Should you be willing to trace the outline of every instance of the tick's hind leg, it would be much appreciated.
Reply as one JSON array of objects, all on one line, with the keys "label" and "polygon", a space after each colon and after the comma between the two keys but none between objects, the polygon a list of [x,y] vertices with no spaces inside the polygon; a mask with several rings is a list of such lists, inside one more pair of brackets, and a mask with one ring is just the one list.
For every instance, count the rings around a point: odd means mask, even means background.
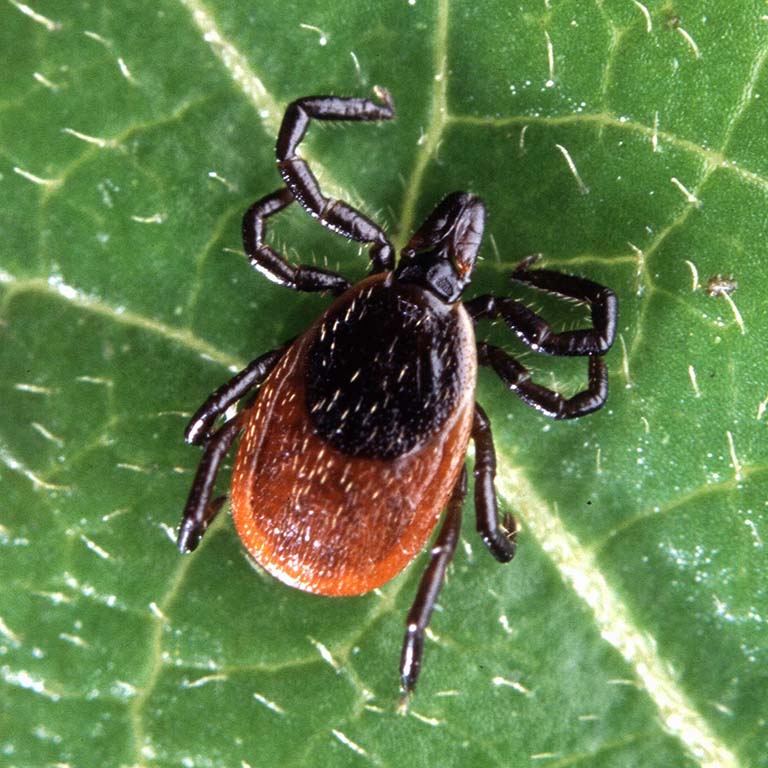
[{"label": "tick's hind leg", "polygon": [[478,361],[482,364],[492,367],[499,377],[528,404],[554,419],[569,419],[585,415],[602,407],[606,401],[608,389],[607,371],[601,356],[609,350],[615,338],[618,312],[618,301],[613,291],[599,284],[583,278],[545,269],[528,269],[539,256],[532,256],[520,263],[512,274],[512,279],[550,293],[589,305],[593,327],[571,331],[555,332],[545,320],[517,300],[486,295],[465,302],[464,306],[474,320],[503,318],[508,327],[526,344],[535,351],[561,356],[585,356],[589,358],[587,388],[568,399],[552,390],[534,383],[527,368],[502,349],[483,342],[477,343]]},{"label": "tick's hind leg", "polygon": [[453,556],[459,539],[463,504],[467,489],[467,479],[466,468],[462,468],[461,473],[455,485],[447,507],[446,516],[439,533],[431,549],[430,561],[420,581],[417,593],[407,617],[407,628],[403,644],[400,666],[401,683],[403,692],[406,696],[412,692],[419,676],[423,652],[424,635],[441,588],[444,582],[447,568]]},{"label": "tick's hind leg", "polygon": [[475,468],[474,466],[476,527],[484,543],[493,556],[500,562],[505,563],[510,561],[514,556],[516,548],[516,526],[514,518],[510,515],[505,515],[502,526],[499,525],[498,510],[494,480],[496,472],[496,458],[490,421],[480,405],[476,403],[472,432],[472,438],[475,444]]},{"label": "tick's hind leg", "polygon": [[546,269],[530,269],[529,267],[539,259],[537,254],[525,259],[516,267],[511,276],[514,281],[529,285],[540,290],[589,304],[593,328],[559,333],[552,333],[548,325],[540,320],[536,332],[544,336],[544,340],[539,342],[540,350],[548,354],[563,355],[605,354],[613,344],[616,331],[618,311],[618,300],[613,291],[602,285],[581,277]]},{"label": "tick's hind leg", "polygon": [[594,412],[603,406],[607,398],[608,390],[607,369],[601,357],[589,356],[589,375],[587,388],[569,398],[565,398],[559,393],[535,383],[531,380],[530,371],[512,356],[500,348],[480,341],[477,346],[479,363],[492,367],[502,381],[526,403],[546,415],[556,419],[567,419],[576,418]]},{"label": "tick's hind leg", "polygon": [[357,98],[342,98],[331,96],[314,96],[302,98],[290,104],[286,110],[277,140],[276,151],[279,170],[293,198],[314,218],[327,228],[351,240],[371,244],[370,256],[373,272],[391,270],[394,266],[393,249],[381,228],[346,202],[325,196],[307,163],[296,152],[312,119],[328,121],[375,121],[388,120],[394,118],[394,108],[389,92],[382,88],[375,88],[374,92],[379,101]]},{"label": "tick's hind leg", "polygon": [[203,445],[211,438],[211,431],[216,421],[227,409],[254,389],[260,386],[288,348],[292,342],[264,354],[254,360],[244,369],[212,393],[194,414],[185,431],[185,442],[194,445]]},{"label": "tick's hind leg", "polygon": [[500,298],[490,295],[484,295],[465,303],[465,307],[474,320],[503,318],[509,328],[526,344],[536,351],[561,356],[603,355],[611,348],[615,337],[618,311],[617,297],[610,289],[587,279],[546,269],[528,269],[539,256],[532,256],[520,263],[511,274],[513,280],[556,295],[589,304],[593,328],[554,332],[548,322],[520,302],[510,298]]},{"label": "tick's hind leg", "polygon": [[216,478],[222,461],[242,428],[240,414],[223,425],[208,441],[197,470],[181,521],[177,542],[180,552],[191,552],[197,547],[206,530],[224,503],[226,497],[220,497],[211,501]]}]

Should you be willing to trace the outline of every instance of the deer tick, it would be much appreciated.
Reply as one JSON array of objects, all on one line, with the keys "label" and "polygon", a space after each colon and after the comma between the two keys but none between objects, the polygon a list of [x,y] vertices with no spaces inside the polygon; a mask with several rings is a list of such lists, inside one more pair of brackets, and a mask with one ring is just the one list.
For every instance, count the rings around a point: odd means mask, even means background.
[{"label": "deer tick", "polygon": [[[489,418],[475,400],[477,364],[490,367],[523,401],[556,420],[575,418],[599,409],[607,398],[607,373],[603,358],[615,338],[618,300],[611,290],[584,278],[532,267],[536,257],[529,257],[510,272],[512,281],[590,306],[591,328],[558,332],[518,299],[484,295],[462,302],[482,241],[486,208],[479,197],[461,191],[447,195],[414,233],[395,264],[394,249],[382,228],[346,202],[326,196],[297,150],[311,121],[380,121],[394,118],[393,102],[387,90],[376,87],[373,99],[311,96],[288,105],[276,143],[277,166],[285,185],[251,205],[243,219],[244,249],[252,266],[274,282],[297,291],[330,293],[336,300],[301,336],[261,356],[214,392],[193,416],[185,440],[204,449],[181,522],[177,545],[183,553],[194,550],[225,498],[212,495],[220,463],[240,435],[231,486],[232,515],[238,532],[253,560],[278,579],[301,590],[329,596],[358,595],[377,588],[402,571],[424,547],[445,509],[445,516],[407,618],[400,665],[401,686],[406,695],[412,691],[420,672],[425,631],[458,541],[467,481],[465,456],[470,439],[475,442],[474,499],[477,532],[492,555],[501,563],[513,559],[517,527],[511,514],[499,520],[494,483],[496,460]],[[322,225],[342,237],[369,245],[370,275],[355,285],[336,272],[308,265],[293,265],[264,242],[266,221],[295,202]],[[583,356],[589,361],[587,388],[569,398],[533,382],[527,367],[501,348],[475,339],[474,324],[481,319],[499,319],[532,350],[550,355]],[[255,392],[255,399],[218,427],[217,422],[230,407]]]}]

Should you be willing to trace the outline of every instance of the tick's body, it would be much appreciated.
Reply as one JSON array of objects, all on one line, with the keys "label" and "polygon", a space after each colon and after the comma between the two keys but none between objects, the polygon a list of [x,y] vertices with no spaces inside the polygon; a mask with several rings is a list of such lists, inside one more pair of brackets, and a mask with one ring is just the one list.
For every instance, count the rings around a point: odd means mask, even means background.
[{"label": "tick's body", "polygon": [[[389,581],[423,549],[445,507],[446,515],[408,617],[401,661],[403,690],[410,693],[419,674],[425,630],[458,540],[466,485],[465,456],[469,439],[475,440],[474,489],[477,531],[493,556],[502,563],[513,558],[516,526],[510,514],[499,522],[494,485],[496,462],[489,420],[474,399],[478,363],[491,367],[523,400],[553,418],[574,418],[600,408],[607,397],[607,373],[601,357],[611,346],[616,328],[616,298],[610,290],[588,280],[530,266],[535,259],[523,260],[512,273],[512,280],[590,305],[593,328],[559,333],[519,301],[485,294],[463,304],[460,300],[474,266],[484,230],[485,207],[478,197],[458,191],[446,197],[411,238],[396,267],[392,247],[383,231],[349,204],[324,196],[311,170],[296,152],[311,119],[369,121],[390,119],[394,114],[389,94],[378,88],[379,101],[310,96],[289,105],[277,141],[277,164],[286,186],[252,204],[243,221],[244,246],[251,264],[273,281],[296,290],[332,292],[338,298],[300,338],[262,356],[210,396],[188,424],[186,439],[205,448],[182,520],[178,543],[182,552],[194,549],[224,500],[212,498],[218,467],[235,439],[242,433],[232,479],[232,510],[238,533],[256,562],[282,581],[306,591],[335,596],[363,594]],[[370,246],[372,274],[354,287],[340,274],[310,266],[290,264],[264,242],[266,220],[295,201],[329,230]],[[500,318],[533,350],[550,354],[588,356],[588,388],[568,399],[531,381],[529,371],[501,348],[475,341],[474,321]],[[214,430],[217,418],[255,389],[256,401]]]},{"label": "tick's body", "polygon": [[383,584],[397,574],[422,550],[450,495],[462,467],[474,415],[476,356],[472,322],[460,303],[449,307],[420,289],[395,283],[391,278],[378,273],[346,292],[288,351],[269,376],[245,419],[245,428],[233,475],[232,510],[238,533],[256,561],[281,580],[305,590],[328,595],[362,594]]}]

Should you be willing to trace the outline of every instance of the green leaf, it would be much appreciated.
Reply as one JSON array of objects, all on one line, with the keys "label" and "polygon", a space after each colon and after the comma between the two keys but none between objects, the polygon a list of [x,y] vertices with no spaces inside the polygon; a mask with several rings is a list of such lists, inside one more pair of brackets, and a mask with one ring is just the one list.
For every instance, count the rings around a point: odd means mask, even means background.
[{"label": "green leaf", "polygon": [[[12,766],[574,766],[767,766],[765,689],[768,684],[766,518],[765,250],[768,155],[765,150],[768,25],[764,2],[529,2],[418,0],[379,3],[156,1],[97,3],[9,2],[0,9],[0,237],[0,384],[3,404],[0,431],[0,762]],[[336,601],[294,591],[251,569],[227,516],[223,515],[194,556],[180,557],[171,542],[200,452],[183,444],[184,422],[207,394],[252,358],[302,331],[329,300],[285,291],[252,271],[241,254],[239,219],[249,203],[279,186],[272,145],[285,103],[310,92],[365,96],[375,83],[392,90],[399,119],[383,125],[312,126],[302,150],[330,192],[355,202],[384,225],[400,246],[445,192],[467,188],[485,198],[489,211],[486,243],[470,294],[513,292],[506,275],[523,256],[542,251],[546,265],[604,282],[620,295],[620,336],[609,358],[611,395],[606,409],[581,421],[553,423],[527,408],[486,370],[480,373],[478,398],[494,419],[502,506],[521,522],[518,558],[502,568],[482,549],[468,504],[464,538],[432,622],[422,676],[408,716],[397,716],[397,667],[404,619],[426,557],[376,594]],[[365,273],[364,254],[292,209],[271,227],[270,238],[296,260],[329,265],[356,279]],[[524,354],[538,381],[570,394],[584,386],[586,363]],[[533,306],[566,328],[587,322],[582,310],[526,293]],[[731,295],[709,296],[706,283],[719,274],[739,284]],[[502,329],[480,326],[479,333],[523,353]]]}]

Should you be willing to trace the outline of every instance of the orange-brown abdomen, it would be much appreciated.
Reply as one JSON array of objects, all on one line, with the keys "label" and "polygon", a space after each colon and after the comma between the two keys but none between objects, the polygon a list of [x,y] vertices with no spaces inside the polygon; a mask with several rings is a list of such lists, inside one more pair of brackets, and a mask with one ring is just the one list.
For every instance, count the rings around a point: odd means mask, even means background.
[{"label": "orange-brown abdomen", "polygon": [[[256,562],[284,582],[307,591],[329,595],[363,594],[387,582],[407,565],[423,547],[436,524],[463,464],[473,419],[476,364],[472,324],[461,305],[449,308],[452,352],[450,376],[454,379],[456,396],[441,413],[434,429],[423,430],[415,441],[399,441],[409,449],[393,458],[385,447],[376,455],[376,441],[365,442],[358,456],[347,446],[336,447],[320,430],[308,404],[307,380],[308,358],[324,327],[328,329],[366,290],[391,291],[378,274],[340,297],[315,325],[290,348],[264,384],[256,402],[244,416],[244,433],[235,464],[232,489],[233,518],[240,536]],[[416,372],[414,397],[427,397],[428,376],[447,376],[439,360],[429,368],[428,348]],[[432,305],[419,307],[425,317],[414,321],[421,329],[425,323],[446,321],[432,316]],[[361,338],[370,346],[372,366],[376,349],[387,339]],[[381,392],[387,393],[387,375],[381,375]],[[371,429],[380,428],[381,420],[373,420]],[[402,409],[390,417],[402,420]],[[394,379],[408,375],[393,370]],[[397,302],[410,301],[399,292]],[[371,305],[370,291],[362,304]],[[339,420],[350,417],[341,409]],[[384,393],[380,402],[391,402]],[[338,375],[331,365],[329,375]]]}]

